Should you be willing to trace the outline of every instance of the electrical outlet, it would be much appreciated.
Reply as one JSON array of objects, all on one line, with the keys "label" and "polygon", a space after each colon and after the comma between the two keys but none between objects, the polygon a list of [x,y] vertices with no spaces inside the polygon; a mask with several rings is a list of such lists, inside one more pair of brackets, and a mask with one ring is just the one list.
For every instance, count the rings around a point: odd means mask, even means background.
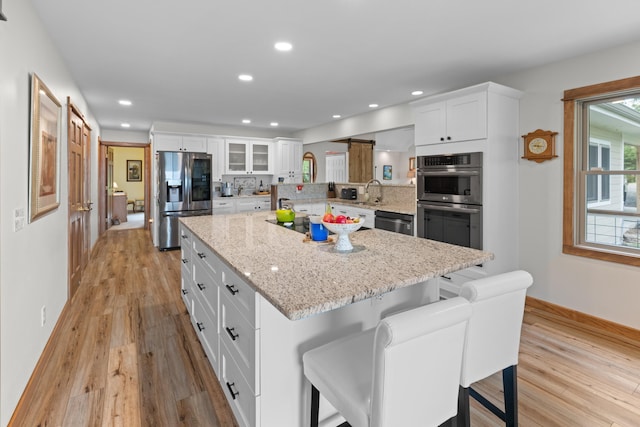
[{"label": "electrical outlet", "polygon": [[360,195],[364,194],[364,186],[358,186],[358,194],[362,194]]},{"label": "electrical outlet", "polygon": [[41,327],[44,327],[46,323],[46,306],[43,305],[41,309]]}]

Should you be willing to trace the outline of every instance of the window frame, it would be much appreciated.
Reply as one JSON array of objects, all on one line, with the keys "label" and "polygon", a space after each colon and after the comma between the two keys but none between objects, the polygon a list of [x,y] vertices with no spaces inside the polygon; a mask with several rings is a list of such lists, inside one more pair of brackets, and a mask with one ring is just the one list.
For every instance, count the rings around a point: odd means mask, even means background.
[{"label": "window frame", "polygon": [[576,237],[576,227],[580,227],[576,206],[579,202],[585,209],[587,202],[579,199],[581,185],[576,172],[582,160],[576,157],[581,152],[576,145],[582,143],[579,137],[580,131],[576,126],[578,119],[576,115],[581,112],[577,104],[592,99],[635,91],[640,91],[640,76],[566,90],[563,97],[564,109],[564,126],[563,139],[564,143],[563,200],[563,240],[562,253],[635,266],[640,266],[640,254],[634,255],[619,252],[609,249],[581,245]]}]

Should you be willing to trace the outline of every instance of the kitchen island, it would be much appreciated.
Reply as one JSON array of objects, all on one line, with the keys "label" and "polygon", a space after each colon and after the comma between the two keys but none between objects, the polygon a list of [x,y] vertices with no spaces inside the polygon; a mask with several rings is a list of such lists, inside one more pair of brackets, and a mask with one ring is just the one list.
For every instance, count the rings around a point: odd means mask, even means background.
[{"label": "kitchen island", "polygon": [[[332,244],[308,241],[304,235],[267,221],[276,217],[273,211],[251,214],[181,218],[182,252],[182,293],[194,326],[240,425],[245,426],[297,426],[306,424],[308,409],[308,385],[302,373],[301,358],[305,351],[344,335],[372,327],[386,314],[435,301],[438,297],[437,281],[432,278],[492,260],[490,253],[374,229],[358,231],[350,236],[355,249],[352,253],[336,253]],[[330,415],[330,407],[321,404],[321,417]]]}]

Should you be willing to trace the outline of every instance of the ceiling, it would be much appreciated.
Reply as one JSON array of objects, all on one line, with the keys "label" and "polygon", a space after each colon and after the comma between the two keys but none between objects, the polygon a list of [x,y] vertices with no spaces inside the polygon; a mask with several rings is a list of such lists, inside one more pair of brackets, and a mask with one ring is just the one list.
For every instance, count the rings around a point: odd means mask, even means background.
[{"label": "ceiling", "polygon": [[[369,111],[371,102],[383,107],[415,100],[410,91],[421,90],[427,95],[495,79],[501,75],[640,39],[640,3],[636,0],[612,0],[604,2],[577,0],[539,0],[535,1],[485,0],[481,2],[442,0],[181,0],[120,0],[98,1],[74,0],[31,0],[102,129],[119,129],[122,122],[130,123],[132,130],[148,131],[153,122],[164,121],[271,129],[270,122],[278,122],[282,135],[333,121],[332,114],[339,114],[344,118]],[[278,52],[272,46],[282,39],[294,44],[290,52]],[[236,77],[243,72],[254,76],[253,82],[242,82]],[[134,104],[124,108],[117,103],[124,97]],[[245,117],[253,120],[249,126],[240,123]]]}]

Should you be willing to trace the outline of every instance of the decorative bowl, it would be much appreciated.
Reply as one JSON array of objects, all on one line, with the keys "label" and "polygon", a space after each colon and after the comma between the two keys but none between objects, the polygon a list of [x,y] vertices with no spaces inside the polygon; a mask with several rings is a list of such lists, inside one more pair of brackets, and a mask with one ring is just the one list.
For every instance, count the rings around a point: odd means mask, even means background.
[{"label": "decorative bowl", "polygon": [[295,218],[295,213],[293,210],[289,209],[279,209],[277,210],[276,211],[276,216],[277,222],[283,223],[286,222],[293,222]]},{"label": "decorative bowl", "polygon": [[332,232],[338,236],[335,246],[335,250],[343,252],[350,251],[354,248],[353,247],[349,239],[349,234],[357,230],[362,227],[364,221],[360,220],[356,223],[347,223],[349,224],[322,222],[322,223],[328,230]]}]

